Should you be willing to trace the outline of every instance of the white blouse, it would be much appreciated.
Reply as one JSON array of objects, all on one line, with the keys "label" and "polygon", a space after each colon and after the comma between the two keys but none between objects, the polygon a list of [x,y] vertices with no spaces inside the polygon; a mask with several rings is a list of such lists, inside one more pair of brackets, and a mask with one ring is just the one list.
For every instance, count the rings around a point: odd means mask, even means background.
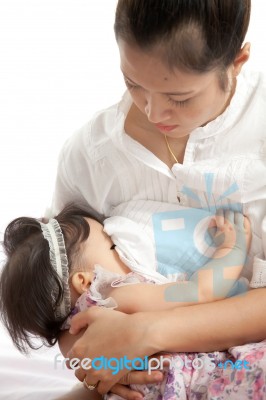
[{"label": "white blouse", "polygon": [[152,200],[180,205],[186,207],[202,208],[213,212],[217,209],[229,207],[241,211],[250,218],[252,226],[252,241],[249,266],[244,275],[250,277],[254,254],[262,257],[263,247],[266,254],[266,231],[262,240],[262,222],[266,214],[266,84],[264,76],[260,73],[247,71],[238,77],[236,91],[228,107],[223,114],[203,127],[198,128],[191,133],[186,148],[183,164],[175,164],[171,169],[146,148],[126,134],[124,127],[125,119],[132,102],[128,91],[123,97],[121,102],[97,113],[92,120],[68,140],[61,151],[52,212],[57,213],[67,202],[73,202],[88,208],[88,206],[105,216],[110,216],[115,207],[131,200]]}]

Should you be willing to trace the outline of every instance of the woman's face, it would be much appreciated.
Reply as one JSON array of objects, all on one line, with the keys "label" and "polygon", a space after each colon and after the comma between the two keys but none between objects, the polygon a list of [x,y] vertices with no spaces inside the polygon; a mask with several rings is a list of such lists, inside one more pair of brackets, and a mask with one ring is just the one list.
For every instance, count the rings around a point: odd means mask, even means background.
[{"label": "woman's face", "polygon": [[[149,122],[159,131],[166,134],[170,137],[177,138],[187,136],[196,128],[204,125],[214,119],[224,111],[229,102],[233,92],[234,85],[229,85],[230,89],[224,91],[221,89],[217,71],[213,71],[203,74],[199,74],[184,72],[176,69],[172,71],[153,53],[146,53],[138,48],[129,45],[120,39],[118,43],[121,60],[121,69],[124,76],[125,82],[130,92],[133,101],[137,107],[147,118]],[[229,82],[232,81],[232,73],[229,69],[228,74]]]}]

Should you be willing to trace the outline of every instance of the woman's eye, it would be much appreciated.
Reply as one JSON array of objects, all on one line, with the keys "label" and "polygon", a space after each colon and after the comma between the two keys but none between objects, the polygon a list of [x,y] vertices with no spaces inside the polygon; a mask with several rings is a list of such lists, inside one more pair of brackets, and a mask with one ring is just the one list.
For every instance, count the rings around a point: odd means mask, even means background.
[{"label": "woman's eye", "polygon": [[173,105],[177,107],[177,106],[181,107],[185,107],[188,104],[189,100],[189,99],[181,101],[174,100],[170,98],[168,98],[168,102]]},{"label": "woman's eye", "polygon": [[124,82],[125,80],[126,87],[130,90],[136,89],[140,87],[139,86],[132,83],[125,79]]}]

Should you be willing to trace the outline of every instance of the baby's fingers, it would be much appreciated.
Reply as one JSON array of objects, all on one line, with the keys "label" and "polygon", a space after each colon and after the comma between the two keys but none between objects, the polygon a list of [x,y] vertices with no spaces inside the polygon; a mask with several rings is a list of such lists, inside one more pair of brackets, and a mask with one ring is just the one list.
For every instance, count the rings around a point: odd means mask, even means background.
[{"label": "baby's fingers", "polygon": [[231,210],[226,210],[225,213],[225,218],[226,222],[229,222],[232,226],[234,223],[235,217],[235,213]]},{"label": "baby's fingers", "polygon": [[244,227],[246,232],[250,231],[251,229],[251,225],[249,219],[246,217],[244,217]]},{"label": "baby's fingers", "polygon": [[234,222],[235,220],[235,225],[241,228],[245,227],[245,219],[242,213],[236,212],[235,211],[235,215]]},{"label": "baby's fingers", "polygon": [[218,209],[215,216],[215,220],[216,222],[217,228],[221,229],[224,225],[225,221],[224,220],[224,210],[222,209]]}]

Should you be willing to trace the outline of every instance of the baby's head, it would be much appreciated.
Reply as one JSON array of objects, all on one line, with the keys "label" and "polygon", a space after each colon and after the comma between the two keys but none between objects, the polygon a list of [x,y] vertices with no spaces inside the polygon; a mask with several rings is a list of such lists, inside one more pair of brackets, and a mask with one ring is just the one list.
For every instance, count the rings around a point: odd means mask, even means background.
[{"label": "baby's head", "polygon": [[[109,254],[106,251],[112,247],[111,239],[103,232],[103,226],[87,212],[71,205],[65,208],[59,215],[45,223],[40,220],[26,217],[17,218],[9,224],[5,231],[3,245],[7,258],[1,274],[0,289],[1,312],[4,323],[7,328],[16,347],[21,351],[26,352],[28,346],[35,348],[32,337],[41,337],[45,344],[52,345],[57,341],[61,326],[71,310],[79,294],[86,289],[93,276],[92,269],[97,260],[98,247],[105,246],[101,253]],[[94,234],[89,242],[90,228]]]}]

